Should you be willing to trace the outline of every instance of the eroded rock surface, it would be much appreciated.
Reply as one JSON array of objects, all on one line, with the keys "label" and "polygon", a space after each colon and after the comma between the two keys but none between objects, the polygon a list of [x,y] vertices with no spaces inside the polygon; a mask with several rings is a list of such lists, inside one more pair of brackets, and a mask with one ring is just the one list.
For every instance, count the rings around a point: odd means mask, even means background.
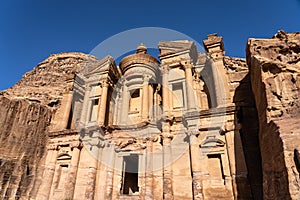
[{"label": "eroded rock surface", "polygon": [[42,163],[43,157],[47,151],[46,146],[48,142],[48,127],[55,111],[60,107],[62,97],[64,92],[72,89],[72,84],[68,81],[73,79],[77,70],[85,65],[91,65],[95,64],[99,61],[94,57],[79,53],[63,53],[53,55],[38,65],[31,71],[25,74],[19,82],[7,90],[0,92],[0,188],[0,199],[29,199],[37,194],[36,185],[40,184],[42,180]]},{"label": "eroded rock surface", "polygon": [[300,126],[299,122],[300,118],[300,39],[300,33],[286,33],[280,30],[272,39],[249,39],[247,46],[247,62],[250,68],[250,73],[253,91],[259,118],[259,135],[262,159],[264,195],[264,199],[300,199],[299,171],[297,169],[298,162],[294,157],[300,145]]},{"label": "eroded rock surface", "polygon": [[16,99],[26,99],[33,102],[39,102],[44,105],[51,107],[59,105],[60,101],[62,98],[64,92],[72,90],[73,85],[73,81],[75,74],[79,69],[89,66],[97,65],[100,62],[97,58],[86,54],[74,52],[64,53],[50,55],[47,59],[40,63],[32,70],[23,75],[22,79],[18,82],[12,87],[7,90],[0,92],[0,94],[4,96],[9,97]]},{"label": "eroded rock surface", "polygon": [[0,150],[1,154],[0,159],[0,198],[2,199],[26,197],[29,198],[32,194],[35,180],[37,176],[39,166],[46,149],[45,148],[47,141],[47,133],[46,128],[50,123],[52,112],[47,107],[37,103],[32,103],[23,99],[11,100],[5,97],[0,97]]}]

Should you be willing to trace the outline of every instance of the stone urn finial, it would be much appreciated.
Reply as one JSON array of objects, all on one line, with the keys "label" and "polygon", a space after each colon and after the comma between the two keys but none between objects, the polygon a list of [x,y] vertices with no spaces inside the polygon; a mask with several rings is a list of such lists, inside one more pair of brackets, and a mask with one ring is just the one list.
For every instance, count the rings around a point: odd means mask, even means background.
[{"label": "stone urn finial", "polygon": [[137,54],[141,54],[139,53],[146,54],[147,52],[147,47],[142,43],[137,47],[136,52]]}]

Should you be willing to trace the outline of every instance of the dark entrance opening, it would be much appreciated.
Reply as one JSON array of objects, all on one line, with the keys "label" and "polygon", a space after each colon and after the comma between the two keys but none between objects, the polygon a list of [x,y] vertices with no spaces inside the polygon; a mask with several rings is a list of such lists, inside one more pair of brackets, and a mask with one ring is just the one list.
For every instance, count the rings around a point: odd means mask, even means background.
[{"label": "dark entrance opening", "polygon": [[138,163],[139,159],[137,154],[132,154],[134,155],[126,156],[124,157],[123,166],[123,184],[121,190],[123,194],[128,194],[130,195],[135,193],[139,191],[138,182]]}]

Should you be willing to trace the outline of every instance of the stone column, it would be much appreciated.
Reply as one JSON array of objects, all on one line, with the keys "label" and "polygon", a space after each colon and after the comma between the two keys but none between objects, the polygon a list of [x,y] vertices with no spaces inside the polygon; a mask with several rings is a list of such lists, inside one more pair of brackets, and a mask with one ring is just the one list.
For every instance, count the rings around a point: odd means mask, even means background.
[{"label": "stone column", "polygon": [[187,102],[187,106],[188,110],[195,109],[196,103],[195,105],[195,100],[194,91],[192,85],[193,87],[193,82],[192,67],[193,67],[192,63],[185,61],[181,64],[183,64],[185,71],[186,84]]},{"label": "stone column", "polygon": [[[225,177],[227,180],[225,179],[225,183],[226,187],[232,188],[234,196],[236,197],[238,196],[237,181],[241,180],[243,177],[245,181],[247,178],[247,168],[244,155],[241,138],[238,130],[227,130],[229,131],[225,133],[226,149],[225,156],[222,157],[223,167]],[[237,172],[236,166],[238,166],[238,170]],[[231,184],[229,181],[231,178]],[[241,181],[239,182],[241,185]],[[236,159],[239,158],[238,160]]]},{"label": "stone column", "polygon": [[115,98],[115,102],[113,103],[115,103],[113,107],[113,125],[117,125],[118,123],[119,116],[118,115],[119,105],[120,107],[119,103],[120,105],[119,99],[120,101],[119,94],[117,94]]},{"label": "stone column", "polygon": [[153,113],[153,117],[156,121],[158,114],[158,110],[157,112],[158,108],[158,99],[157,94],[158,96],[157,91],[155,91],[154,96],[154,102]]},{"label": "stone column", "polygon": [[69,118],[70,113],[72,105],[73,92],[71,91],[68,92],[68,93],[64,95],[64,98],[66,98],[65,105],[62,105],[62,107],[64,107],[63,115],[61,123],[61,129],[66,129],[68,124]]},{"label": "stone column", "polygon": [[160,100],[161,100],[159,95],[158,92],[160,90],[161,86],[160,83],[158,86],[157,84],[156,91],[154,93],[154,102],[153,113],[153,117],[156,121],[157,120],[160,114],[159,112],[160,108]]},{"label": "stone column", "polygon": [[102,92],[100,101],[100,105],[98,109],[98,124],[100,125],[104,125],[105,121],[106,114],[107,100],[108,91],[109,83],[106,81],[104,81],[101,83],[102,87]]},{"label": "stone column", "polygon": [[142,105],[142,120],[148,120],[149,112],[149,77],[145,76],[144,79],[143,88]]},{"label": "stone column", "polygon": [[104,199],[104,197],[105,189],[104,189],[106,185],[104,181],[106,176],[104,169],[104,165],[102,156],[104,143],[102,140],[102,142],[100,141],[98,145],[98,151],[97,164],[96,181],[95,185],[94,200],[100,200]]},{"label": "stone column", "polygon": [[198,73],[196,73],[196,81],[195,79],[196,83],[195,82],[196,86],[196,90],[197,98],[197,102],[198,106],[197,104],[198,109],[201,109],[202,105],[201,89],[200,82],[200,74]]},{"label": "stone column", "polygon": [[[221,61],[213,61],[215,62],[211,62],[211,67],[213,78],[213,80],[215,91],[216,105],[217,107],[221,105],[225,104],[225,99],[223,99],[223,96],[227,95],[226,94],[224,90],[224,87],[223,78],[219,68],[220,68],[219,66],[223,64],[219,62]],[[218,95],[218,94],[222,94],[223,95]]]},{"label": "stone column", "polygon": [[198,142],[196,137],[191,131],[189,134],[189,143],[191,162],[192,177],[193,183],[192,181],[193,187],[193,196],[195,200],[201,200],[203,199],[202,188],[202,183],[201,176],[202,174],[200,165],[202,164],[199,157],[200,157],[200,151]]},{"label": "stone column", "polygon": [[223,60],[222,58],[216,58],[218,59],[214,59],[210,60],[211,71],[213,76],[212,75],[213,86],[215,91],[214,95],[215,97],[215,101],[216,107],[224,105],[227,103],[229,103],[231,101],[229,95],[229,89],[227,77],[224,65]]},{"label": "stone column", "polygon": [[162,93],[163,97],[162,95],[163,101],[163,109],[164,115],[169,116],[170,109],[169,100],[169,94],[170,90],[169,92],[168,79],[168,74],[169,70],[168,66],[164,65],[161,67],[162,77]]},{"label": "stone column", "polygon": [[[54,169],[53,178],[53,179],[50,191],[49,198],[49,199],[53,199],[57,194],[56,193],[56,189],[57,191],[59,184],[58,186],[60,179],[59,181],[60,177],[59,179],[60,164],[56,161]],[[59,149],[62,147],[58,146],[57,154],[59,153]],[[62,198],[63,197],[61,193],[59,194]]]},{"label": "stone column", "polygon": [[114,147],[112,146],[108,146],[110,147],[105,147],[107,148],[106,153],[107,151],[107,155],[105,155],[107,164],[108,166],[106,168],[106,184],[105,199],[112,199],[113,190],[113,186],[114,168],[115,154]]},{"label": "stone column", "polygon": [[125,125],[127,123],[128,117],[129,101],[129,97],[130,97],[127,85],[125,83],[123,86],[122,101],[121,110],[119,110],[120,116],[120,121],[122,125]]},{"label": "stone column", "polygon": [[150,109],[149,116],[150,120],[154,119],[153,118],[154,109],[153,108],[153,99],[154,95],[153,90],[153,85],[150,84],[149,87],[149,111]]},{"label": "stone column", "polygon": [[153,199],[153,141],[149,140],[147,142],[146,155],[146,159],[145,176],[145,199]]},{"label": "stone column", "polygon": [[122,98],[120,93],[122,92],[118,91],[120,92],[118,95],[117,105],[114,109],[114,111],[116,115],[115,125],[119,125],[121,123],[122,119],[121,112],[120,112],[122,108]]},{"label": "stone column", "polygon": [[80,124],[85,125],[86,125],[87,121],[87,117],[88,109],[91,109],[88,107],[89,101],[89,97],[91,89],[91,87],[89,86],[87,86],[85,92],[83,104],[82,109],[80,120]]},{"label": "stone column", "polygon": [[228,81],[227,78],[223,60],[225,53],[224,49],[224,45],[221,37],[216,34],[210,34],[207,39],[203,41],[206,50],[212,59],[210,59],[210,65],[213,77],[213,84],[214,84],[213,88],[215,92],[213,95],[216,100],[215,105],[212,105],[217,107],[221,105],[225,105],[225,104],[230,102],[229,93]]},{"label": "stone column", "polygon": [[92,100],[89,98],[88,97],[87,104],[87,112],[86,119],[86,123],[87,125],[90,121],[91,114],[92,110]]},{"label": "stone column", "polygon": [[67,189],[65,193],[65,199],[73,199],[74,192],[75,188],[77,174],[78,166],[80,158],[80,154],[82,146],[80,141],[77,142],[71,145],[71,148],[73,148],[71,161],[70,165],[70,169],[68,174]]},{"label": "stone column", "polygon": [[97,168],[98,163],[99,149],[100,148],[95,145],[93,145],[93,154],[95,154],[95,158],[94,156],[91,156],[91,162],[88,173],[88,180],[86,189],[85,194],[86,199],[89,200],[93,200],[95,195],[96,192],[97,194],[97,191],[95,191],[96,185]]},{"label": "stone column", "polygon": [[171,166],[172,159],[171,144],[172,136],[170,133],[170,127],[169,122],[163,122],[163,131],[162,135],[163,139],[163,199],[168,200],[174,199],[173,194],[172,174],[172,164]]},{"label": "stone column", "polygon": [[48,150],[48,151],[45,164],[45,169],[43,175],[43,180],[41,185],[38,191],[37,198],[37,199],[44,200],[49,200],[51,188],[53,184],[53,177],[54,175],[58,151],[56,150],[56,146],[54,146],[49,149]]}]

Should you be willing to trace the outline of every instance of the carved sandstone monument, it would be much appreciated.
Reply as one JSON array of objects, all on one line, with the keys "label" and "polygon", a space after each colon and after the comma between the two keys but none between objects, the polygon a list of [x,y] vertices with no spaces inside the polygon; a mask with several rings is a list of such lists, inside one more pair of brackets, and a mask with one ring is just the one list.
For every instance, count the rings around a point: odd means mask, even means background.
[{"label": "carved sandstone monument", "polygon": [[185,40],[159,42],[158,47],[160,53],[157,58],[147,53],[147,47],[141,43],[137,48],[136,53],[123,57],[119,64],[109,55],[99,60],[95,57],[81,53],[64,53],[52,55],[23,76],[21,80],[12,87],[0,93],[0,199],[9,199],[63,200],[100,199],[251,199],[300,199],[300,184],[299,180],[300,164],[300,94],[300,33],[286,33],[280,30],[272,39],[249,39],[246,48],[246,59],[225,56],[222,37],[212,33],[203,42],[206,52],[198,52],[194,42]]}]

